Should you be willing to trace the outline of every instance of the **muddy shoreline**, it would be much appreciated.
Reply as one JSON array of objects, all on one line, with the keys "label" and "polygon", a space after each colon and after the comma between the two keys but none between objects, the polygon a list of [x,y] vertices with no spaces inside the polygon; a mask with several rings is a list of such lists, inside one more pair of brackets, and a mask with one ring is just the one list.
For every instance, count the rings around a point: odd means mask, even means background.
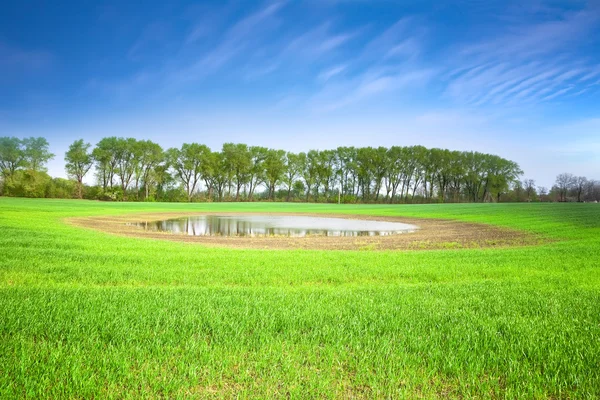
[{"label": "muddy shoreline", "polygon": [[[267,213],[197,212],[193,213],[185,212],[153,213],[131,214],[116,216],[99,216],[70,218],[65,221],[79,227],[97,230],[126,237],[156,239],[192,243],[213,247],[245,248],[254,249],[305,249],[328,250],[419,250],[510,247],[538,244],[541,240],[535,236],[527,233],[505,228],[473,223],[449,220],[402,217],[337,214],[291,213]],[[152,221],[191,216],[196,215],[282,215],[338,218],[398,222],[419,226],[418,231],[385,236],[364,236],[342,237],[313,236],[299,237],[278,236],[258,237],[191,236],[180,234],[147,231],[142,228],[125,224],[135,222]]]}]

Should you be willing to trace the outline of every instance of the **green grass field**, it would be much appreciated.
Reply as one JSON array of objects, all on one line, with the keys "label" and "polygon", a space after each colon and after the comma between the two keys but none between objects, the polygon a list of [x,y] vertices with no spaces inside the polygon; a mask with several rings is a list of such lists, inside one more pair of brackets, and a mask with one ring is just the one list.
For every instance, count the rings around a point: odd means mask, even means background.
[{"label": "green grass field", "polygon": [[[184,397],[401,398],[471,397],[488,398],[600,398],[600,204],[489,204],[374,206],[283,204],[146,204],[0,198],[0,398],[95,398]],[[64,224],[65,217],[189,210],[349,213],[443,218],[486,223],[532,232],[548,239],[544,245],[518,248],[405,252],[347,251],[272,251],[205,248],[196,244],[119,237]]]}]

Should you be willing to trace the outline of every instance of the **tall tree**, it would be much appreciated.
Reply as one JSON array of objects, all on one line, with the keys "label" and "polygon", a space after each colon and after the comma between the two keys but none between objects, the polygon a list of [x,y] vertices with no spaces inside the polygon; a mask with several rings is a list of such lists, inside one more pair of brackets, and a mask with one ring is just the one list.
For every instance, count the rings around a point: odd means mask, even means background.
[{"label": "tall tree", "polygon": [[[498,203],[502,194],[506,193],[511,185],[517,183],[520,185],[518,178],[523,172],[520,168],[517,163],[494,155],[486,155],[487,163],[486,162],[487,172],[485,190],[496,196]],[[486,199],[483,197],[482,201]]]},{"label": "tall tree", "polygon": [[338,147],[336,151],[338,162],[337,174],[340,178],[341,190],[344,195],[353,195],[355,188],[357,176],[357,172],[356,157],[357,149],[353,147]]},{"label": "tall tree", "polygon": [[181,181],[186,191],[189,203],[191,202],[194,193],[201,178],[202,164],[207,161],[211,154],[210,150],[207,146],[194,143],[190,144],[183,144],[181,149],[172,148],[167,151],[167,156],[170,166],[174,169],[176,177]]},{"label": "tall tree", "polygon": [[92,152],[92,157],[94,158],[96,171],[98,180],[102,185],[102,188],[104,192],[110,187],[112,190],[114,183],[114,177],[116,173],[118,164],[117,155],[118,138],[113,136],[114,137],[107,137],[100,140]]},{"label": "tall tree", "polygon": [[[318,151],[314,150],[311,150],[307,153],[300,153],[299,158],[301,174],[304,180],[306,189],[306,201],[308,203],[311,190],[315,186],[317,177],[317,165]],[[316,190],[318,193],[318,185]]]},{"label": "tall tree", "polygon": [[93,158],[90,152],[88,151],[92,144],[85,143],[83,139],[79,139],[72,143],[66,153],[64,158],[66,163],[65,168],[69,177],[73,178],[77,181],[78,197],[80,200],[82,197],[83,179],[93,164]]},{"label": "tall tree", "polygon": [[22,145],[22,141],[15,137],[0,137],[0,172],[5,180],[6,179],[12,176],[18,168],[24,166],[25,160],[25,156]]},{"label": "tall tree", "polygon": [[563,173],[558,175],[556,179],[555,186],[557,189],[559,196],[559,201],[563,202],[567,201],[567,196],[569,192],[573,187],[575,183],[575,178],[572,174],[568,173]]},{"label": "tall tree", "polygon": [[522,183],[523,189],[524,187],[526,197],[528,202],[531,202],[536,194],[536,189],[535,180],[531,179],[524,179]]},{"label": "tall tree", "polygon": [[284,174],[286,166],[285,159],[286,151],[280,150],[268,149],[264,164],[265,170],[265,174],[267,185],[269,199],[274,199],[274,195],[276,186],[281,180]]},{"label": "tall tree", "polygon": [[50,153],[48,141],[42,137],[30,137],[22,140],[24,159],[28,168],[36,172],[45,171],[45,164],[50,160],[54,158],[54,154]]},{"label": "tall tree", "polygon": [[260,184],[264,183],[266,179],[265,172],[265,166],[264,164],[268,153],[268,149],[264,147],[258,146],[253,146],[249,148],[250,154],[251,165],[249,171],[248,179],[249,189],[249,199],[252,200],[256,189]]},{"label": "tall tree", "polygon": [[123,197],[126,201],[127,195],[127,191],[139,160],[139,150],[136,139],[132,138],[118,138],[116,146],[116,152],[115,156],[117,161],[117,174],[120,180]]},{"label": "tall tree", "polygon": [[577,202],[581,202],[583,201],[583,197],[584,191],[588,182],[587,178],[583,176],[577,176],[573,178],[573,189],[577,198]]},{"label": "tall tree", "polygon": [[287,188],[287,192],[286,201],[290,201],[292,189],[295,182],[298,177],[299,177],[301,170],[300,160],[298,155],[294,153],[288,152],[285,157],[285,171],[283,180]]},{"label": "tall tree", "polygon": [[140,180],[145,190],[145,199],[149,196],[150,187],[152,183],[152,172],[159,164],[163,162],[165,158],[163,150],[160,145],[149,140],[141,140],[136,143],[138,159],[135,168],[135,181],[136,195],[139,194],[139,188]]},{"label": "tall tree", "polygon": [[240,191],[243,185],[244,185],[248,182],[252,163],[251,155],[247,145],[243,144],[225,143],[222,148],[222,152],[225,162],[224,166],[230,174],[235,182],[236,190],[235,200],[238,201],[240,197]]}]

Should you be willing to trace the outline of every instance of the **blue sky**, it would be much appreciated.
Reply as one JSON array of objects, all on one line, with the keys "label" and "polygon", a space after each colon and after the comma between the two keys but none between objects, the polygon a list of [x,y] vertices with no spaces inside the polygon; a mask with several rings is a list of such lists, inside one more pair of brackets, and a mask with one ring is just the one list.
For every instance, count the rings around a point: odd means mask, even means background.
[{"label": "blue sky", "polygon": [[434,1],[291,0],[287,1],[172,1],[168,2],[16,1],[4,3],[0,15],[0,136],[46,136],[56,157],[49,165],[51,175],[64,176],[64,152],[73,139],[84,138],[94,145],[101,137],[114,135],[153,139],[166,148],[193,141],[219,149],[223,142],[233,141],[297,151],[332,148],[342,145],[369,146],[414,145],[489,152],[517,161],[525,171],[525,177],[536,179],[540,185],[551,186],[557,173],[568,172],[600,180],[600,2],[570,1]]}]

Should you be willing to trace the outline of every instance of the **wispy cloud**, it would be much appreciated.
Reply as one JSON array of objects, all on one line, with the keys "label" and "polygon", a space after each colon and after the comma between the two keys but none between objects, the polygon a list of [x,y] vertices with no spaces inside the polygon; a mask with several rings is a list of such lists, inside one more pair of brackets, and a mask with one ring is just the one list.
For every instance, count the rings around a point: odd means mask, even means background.
[{"label": "wispy cloud", "polygon": [[137,61],[143,59],[144,55],[151,52],[154,56],[159,49],[166,46],[169,42],[168,37],[169,26],[163,22],[155,22],[146,26],[140,36],[132,45],[129,50],[127,55],[130,60]]},{"label": "wispy cloud", "polygon": [[[531,24],[527,23],[507,26],[504,33],[491,39],[472,44],[463,45],[457,52],[458,56],[452,59],[452,63],[459,66],[447,75],[447,86],[445,94],[456,101],[473,106],[494,105],[523,102],[536,103],[552,100],[570,92],[577,86],[583,88],[592,84],[594,78],[600,74],[600,61],[580,57],[572,50],[589,34],[598,30],[599,15],[593,9],[552,15],[554,19]],[[576,93],[586,93],[580,90]]]},{"label": "wispy cloud", "polygon": [[327,69],[318,74],[318,80],[322,82],[326,82],[334,77],[339,75],[341,74],[346,70],[347,66],[345,65],[337,65],[335,66]]},{"label": "wispy cloud", "polygon": [[247,16],[236,23],[224,34],[222,39],[216,46],[190,65],[182,68],[178,68],[171,73],[171,80],[179,83],[192,81],[199,78],[203,77],[230,62],[251,46],[260,46],[259,39],[264,36],[267,32],[277,25],[276,16],[277,12],[284,6],[285,2],[274,2],[254,13]]},{"label": "wispy cloud", "polygon": [[435,71],[431,69],[422,69],[417,69],[392,72],[388,70],[372,70],[353,78],[337,84],[327,86],[309,101],[313,110],[319,112],[330,112],[362,101],[376,96],[405,89],[421,87],[427,83],[432,77]]}]

